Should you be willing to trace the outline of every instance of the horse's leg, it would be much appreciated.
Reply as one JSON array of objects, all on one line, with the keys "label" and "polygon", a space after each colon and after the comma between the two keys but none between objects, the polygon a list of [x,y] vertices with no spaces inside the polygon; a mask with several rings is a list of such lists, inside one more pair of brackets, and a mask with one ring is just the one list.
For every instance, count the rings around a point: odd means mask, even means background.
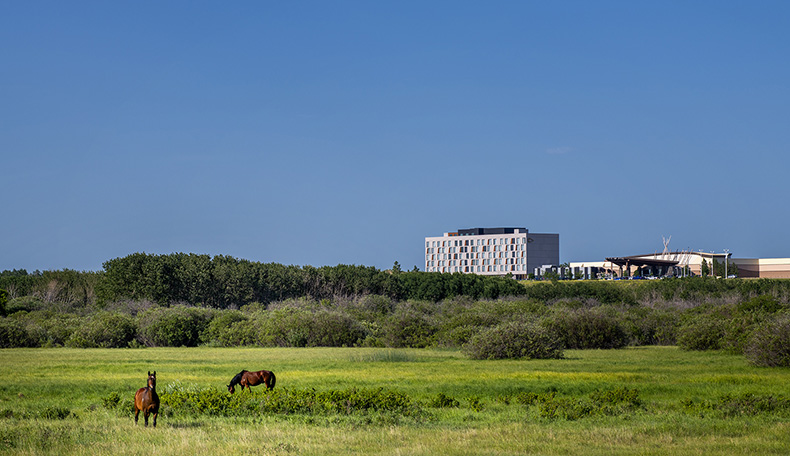
[{"label": "horse's leg", "polygon": [[144,412],[144,419],[145,425],[147,428],[148,424],[149,414],[150,412],[147,410],[145,411]]},{"label": "horse's leg", "polygon": [[158,411],[154,412],[153,413],[153,426],[155,429],[157,421]]},{"label": "horse's leg", "polygon": [[136,426],[138,422],[138,418],[140,410],[135,407],[135,424]]}]

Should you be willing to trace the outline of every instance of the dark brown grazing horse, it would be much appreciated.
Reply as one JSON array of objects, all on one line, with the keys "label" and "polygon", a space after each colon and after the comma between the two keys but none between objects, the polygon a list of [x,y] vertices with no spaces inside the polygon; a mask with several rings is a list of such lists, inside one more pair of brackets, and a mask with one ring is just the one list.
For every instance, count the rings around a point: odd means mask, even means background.
[{"label": "dark brown grazing horse", "polygon": [[243,370],[236,375],[235,375],[228,386],[228,390],[232,395],[235,391],[234,385],[241,385],[242,392],[246,386],[248,388],[264,383],[269,390],[274,389],[276,378],[273,372],[265,370],[254,372]]},{"label": "dark brown grazing horse", "polygon": [[137,424],[139,412],[142,411],[144,415],[145,426],[148,426],[149,413],[153,415],[153,427],[156,427],[158,412],[160,404],[160,401],[155,389],[156,387],[156,370],[152,374],[149,370],[148,375],[148,386],[137,390],[134,400],[135,424]]}]

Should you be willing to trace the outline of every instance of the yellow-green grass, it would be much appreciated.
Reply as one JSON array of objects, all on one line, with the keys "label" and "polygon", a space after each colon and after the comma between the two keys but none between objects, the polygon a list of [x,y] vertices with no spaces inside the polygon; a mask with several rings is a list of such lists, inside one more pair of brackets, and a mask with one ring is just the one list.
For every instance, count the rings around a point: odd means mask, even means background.
[{"label": "yellow-green grass", "polygon": [[[565,360],[473,361],[456,351],[353,348],[280,349],[274,348],[178,348],[89,350],[75,349],[0,349],[0,454],[496,454],[790,454],[790,426],[785,415],[766,414],[725,417],[682,409],[683,400],[712,401],[725,394],[790,395],[790,370],[749,367],[742,357],[721,352],[685,352],[673,347],[650,347],[619,350],[567,351]],[[233,375],[242,369],[270,369],[277,373],[277,388],[326,390],[354,388],[382,388],[400,391],[424,404],[440,393],[456,398],[461,404],[459,408],[429,409],[431,418],[422,422],[370,425],[364,420],[323,417],[316,420],[292,416],[206,417],[160,416],[157,429],[134,426],[131,414],[104,409],[101,400],[116,391],[129,400],[136,389],[145,385],[147,370],[157,370],[159,391],[174,382],[201,388],[223,389]],[[645,409],[624,415],[588,417],[573,421],[542,419],[533,408],[502,402],[501,397],[522,392],[555,391],[559,397],[586,398],[592,391],[624,386],[638,389]],[[40,412],[48,407],[68,408],[73,415],[64,419],[45,419]],[[468,406],[474,397],[484,406],[479,410]]]}]

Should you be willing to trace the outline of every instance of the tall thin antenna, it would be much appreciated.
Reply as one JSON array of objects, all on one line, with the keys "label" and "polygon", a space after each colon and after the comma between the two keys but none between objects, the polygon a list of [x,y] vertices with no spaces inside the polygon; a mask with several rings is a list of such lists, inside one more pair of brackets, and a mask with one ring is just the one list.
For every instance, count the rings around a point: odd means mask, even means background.
[{"label": "tall thin antenna", "polygon": [[662,236],[663,243],[664,247],[662,254],[662,258],[667,258],[669,254],[669,251],[668,246],[670,242],[671,238],[670,234],[669,238],[665,238]]}]

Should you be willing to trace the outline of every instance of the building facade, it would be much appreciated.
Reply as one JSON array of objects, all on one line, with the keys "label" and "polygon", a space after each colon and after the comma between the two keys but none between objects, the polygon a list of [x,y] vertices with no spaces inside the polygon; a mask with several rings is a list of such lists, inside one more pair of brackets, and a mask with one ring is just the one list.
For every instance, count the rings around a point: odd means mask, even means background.
[{"label": "building facade", "polygon": [[425,272],[454,272],[504,276],[510,274],[517,279],[526,279],[536,268],[546,265],[557,265],[559,261],[559,234],[539,233],[529,233],[526,228],[471,228],[445,233],[441,236],[425,238]]}]

